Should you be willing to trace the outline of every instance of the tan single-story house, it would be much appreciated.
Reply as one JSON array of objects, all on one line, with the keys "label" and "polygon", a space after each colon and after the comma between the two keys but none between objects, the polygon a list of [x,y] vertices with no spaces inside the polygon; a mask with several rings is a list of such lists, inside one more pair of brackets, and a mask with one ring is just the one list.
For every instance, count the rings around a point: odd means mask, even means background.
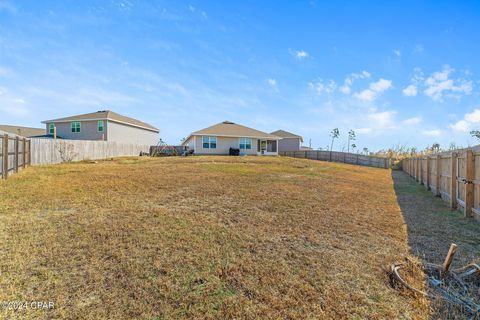
[{"label": "tan single-story house", "polygon": [[46,131],[47,135],[56,135],[64,139],[81,140],[96,140],[111,141],[141,145],[156,145],[159,140],[159,130],[151,125],[135,119],[121,115],[112,111],[106,110],[91,113],[42,121],[46,126]]},{"label": "tan single-story house", "polygon": [[0,125],[0,131],[20,136],[29,138],[40,137],[45,135],[45,129],[43,128],[37,128],[20,126],[8,125]]},{"label": "tan single-story house", "polygon": [[230,148],[239,149],[241,155],[278,155],[278,143],[281,138],[277,136],[254,129],[228,121],[224,121],[204,129],[193,132],[188,136],[182,144],[186,150],[190,150],[199,155],[229,155]]},{"label": "tan single-story house", "polygon": [[278,149],[280,152],[289,151],[298,151],[303,150],[302,147],[303,139],[301,136],[288,132],[284,130],[278,130],[271,133],[273,135],[278,136],[282,138],[279,142]]}]

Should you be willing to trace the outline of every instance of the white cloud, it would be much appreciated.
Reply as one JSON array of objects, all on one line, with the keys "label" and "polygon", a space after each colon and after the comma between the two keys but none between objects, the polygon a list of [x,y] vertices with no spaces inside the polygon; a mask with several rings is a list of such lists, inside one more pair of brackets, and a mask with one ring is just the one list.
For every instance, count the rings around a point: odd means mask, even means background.
[{"label": "white cloud", "polygon": [[480,127],[480,109],[475,109],[473,112],[465,114],[464,119],[460,120],[453,124],[450,124],[449,127],[450,128],[455,131],[462,132],[467,132],[471,130],[474,126],[479,127]]},{"label": "white cloud", "polygon": [[389,89],[392,85],[392,81],[381,78],[379,81],[375,82],[370,84],[370,89],[376,92],[382,92]]},{"label": "white cloud", "polygon": [[424,48],[422,44],[416,44],[413,50],[413,53],[422,53],[424,52]]},{"label": "white cloud", "polygon": [[373,129],[371,128],[358,128],[354,130],[356,132],[361,134],[364,133],[369,133],[373,131]]},{"label": "white cloud", "polygon": [[190,3],[187,7],[187,8],[190,12],[194,13],[198,12],[204,19],[207,19],[208,17],[207,13],[205,11],[198,9],[192,5]]},{"label": "white cloud", "polygon": [[323,81],[323,79],[318,79],[318,80],[311,82],[308,83],[308,86],[312,89],[319,95],[323,94],[324,93],[330,94],[334,92],[335,91],[337,87],[337,83],[333,80],[329,80],[326,82]]},{"label": "white cloud", "polygon": [[395,49],[394,51],[393,49],[394,54],[398,57],[401,57],[401,51],[399,49]]},{"label": "white cloud", "polygon": [[371,110],[369,114],[368,114],[362,118],[362,123],[367,126],[363,127],[355,128],[354,131],[361,134],[373,134],[378,133],[385,130],[393,129],[397,128],[395,121],[395,116],[397,112],[393,110],[389,110],[380,112],[374,111],[376,110]]},{"label": "white cloud", "polygon": [[422,119],[418,117],[412,117],[414,118],[410,118],[403,121],[404,124],[409,125],[416,125],[420,123],[421,123]]},{"label": "white cloud", "polygon": [[267,84],[273,89],[278,92],[277,81],[276,79],[272,78],[268,78],[267,80]]},{"label": "white cloud", "polygon": [[345,94],[350,94],[352,90],[351,91],[351,87],[356,79],[363,79],[370,78],[371,74],[364,70],[360,73],[352,73],[348,76],[346,77],[344,81],[344,85],[339,88],[340,92],[344,93]]},{"label": "white cloud", "polygon": [[455,70],[447,65],[445,65],[441,71],[434,72],[433,74],[426,79],[424,83],[425,87],[424,94],[432,98],[432,100],[439,102],[443,102],[444,97],[447,96],[447,97],[460,99],[464,95],[468,95],[472,93],[473,87],[472,81],[467,80],[462,78],[455,79],[451,79],[450,76]]},{"label": "white cloud", "polygon": [[369,89],[366,89],[359,93],[355,93],[355,97],[360,100],[370,102],[375,100],[377,96],[376,92],[373,91]]},{"label": "white cloud", "polygon": [[309,53],[303,50],[295,50],[289,49],[290,54],[294,56],[296,58],[300,60],[302,60],[308,58],[310,56]]},{"label": "white cloud", "polygon": [[4,113],[10,116],[15,117],[21,118],[27,116],[29,113],[29,109],[25,105],[26,101],[22,98],[16,97],[8,93],[6,89],[0,87],[0,115]]},{"label": "white cloud", "polygon": [[369,115],[368,117],[372,120],[374,124],[377,129],[384,129],[394,127],[394,117],[396,113],[395,111],[385,111],[381,112],[375,112]]},{"label": "white cloud", "polygon": [[416,96],[418,92],[417,87],[414,85],[412,84],[408,86],[402,91],[404,96]]},{"label": "white cloud", "polygon": [[10,2],[5,0],[0,0],[0,11],[5,11],[11,13],[15,13],[17,12],[17,8]]},{"label": "white cloud", "polygon": [[377,98],[379,93],[383,92],[391,88],[392,86],[392,81],[381,78],[376,82],[374,82],[370,83],[369,88],[364,90],[359,93],[356,93],[355,96],[358,99],[364,101],[372,102],[373,101]]},{"label": "white cloud", "polygon": [[435,129],[431,130],[426,130],[422,132],[424,135],[432,137],[438,137],[442,134],[441,130]]}]

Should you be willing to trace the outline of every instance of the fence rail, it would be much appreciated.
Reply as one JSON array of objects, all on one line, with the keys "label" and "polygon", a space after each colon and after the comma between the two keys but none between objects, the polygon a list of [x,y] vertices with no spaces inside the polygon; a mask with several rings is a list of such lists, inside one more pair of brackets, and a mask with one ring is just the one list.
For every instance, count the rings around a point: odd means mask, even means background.
[{"label": "fence rail", "polygon": [[285,156],[315,160],[331,161],[365,166],[381,168],[390,168],[391,164],[391,159],[383,157],[370,156],[351,153],[315,150],[308,150],[304,151],[287,151],[279,152],[279,156]]},{"label": "fence rail", "polygon": [[480,221],[480,146],[458,150],[451,152],[409,158],[402,160],[402,169],[427,189],[447,202],[452,209],[459,209],[463,211],[465,217],[473,217]]},{"label": "fence rail", "polygon": [[25,138],[14,135],[10,135],[5,133],[1,135],[0,140],[1,147],[0,148],[0,175],[2,179],[7,179],[10,174],[15,173],[24,168],[31,163],[31,142]]}]

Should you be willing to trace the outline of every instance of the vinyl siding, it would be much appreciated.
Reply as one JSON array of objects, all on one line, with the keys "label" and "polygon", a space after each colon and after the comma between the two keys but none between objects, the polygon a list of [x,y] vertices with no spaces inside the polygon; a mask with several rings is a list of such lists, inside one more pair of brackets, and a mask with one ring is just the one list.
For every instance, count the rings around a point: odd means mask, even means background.
[{"label": "vinyl siding", "polygon": [[[105,135],[104,139],[106,140],[108,139],[106,127],[106,120],[104,126],[104,132],[98,132],[98,121],[96,120],[94,121],[81,121],[81,128],[80,132],[71,132],[71,122],[68,122],[55,123],[56,128],[57,136],[64,139],[79,140],[103,140],[103,135]],[[49,122],[46,125],[46,133],[49,134]],[[73,122],[77,121],[72,121]]]},{"label": "vinyl siding", "polygon": [[159,134],[155,132],[131,126],[118,123],[112,121],[108,121],[106,125],[107,130],[108,134],[108,141],[113,141],[126,143],[130,143],[140,145],[156,145],[159,140]]},{"label": "vinyl siding", "polygon": [[[217,137],[217,147],[214,149],[204,149],[202,142],[202,136],[196,136],[196,140],[193,136],[191,139],[195,144],[195,154],[208,154],[225,155],[229,155],[229,148],[234,148],[238,149],[239,147],[240,137]],[[241,155],[257,155],[257,147],[258,139],[252,139],[252,150],[240,150]],[[190,140],[188,144],[190,147]]]},{"label": "vinyl siding", "polygon": [[288,151],[299,151],[300,149],[300,139],[298,138],[284,138],[278,141],[278,150],[279,152]]}]

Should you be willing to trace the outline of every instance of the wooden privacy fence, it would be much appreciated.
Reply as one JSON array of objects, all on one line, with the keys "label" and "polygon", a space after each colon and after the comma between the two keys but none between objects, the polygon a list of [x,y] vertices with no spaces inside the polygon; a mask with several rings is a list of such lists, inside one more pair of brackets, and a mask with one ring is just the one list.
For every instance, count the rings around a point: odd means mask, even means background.
[{"label": "wooden privacy fence", "polygon": [[8,179],[9,174],[16,173],[22,168],[24,168],[28,165],[30,165],[31,159],[31,142],[25,138],[15,135],[11,135],[2,132],[0,139],[1,148],[0,149],[0,174],[3,179]]},{"label": "wooden privacy fence", "polygon": [[51,139],[31,138],[31,161],[32,165],[54,164],[58,163],[74,161],[104,159],[113,157],[130,156],[138,156],[142,152],[148,153],[150,146],[108,141],[74,140]]},{"label": "wooden privacy fence", "polygon": [[366,166],[381,168],[389,168],[391,165],[391,159],[383,157],[370,156],[351,153],[315,150],[308,150],[304,151],[287,151],[279,152],[279,156],[285,156],[315,160],[331,161]]},{"label": "wooden privacy fence", "polygon": [[428,190],[432,191],[436,195],[447,201],[452,209],[461,209],[464,213],[464,217],[473,217],[480,221],[480,146],[459,150],[451,152],[409,158],[402,160],[402,169]]}]

